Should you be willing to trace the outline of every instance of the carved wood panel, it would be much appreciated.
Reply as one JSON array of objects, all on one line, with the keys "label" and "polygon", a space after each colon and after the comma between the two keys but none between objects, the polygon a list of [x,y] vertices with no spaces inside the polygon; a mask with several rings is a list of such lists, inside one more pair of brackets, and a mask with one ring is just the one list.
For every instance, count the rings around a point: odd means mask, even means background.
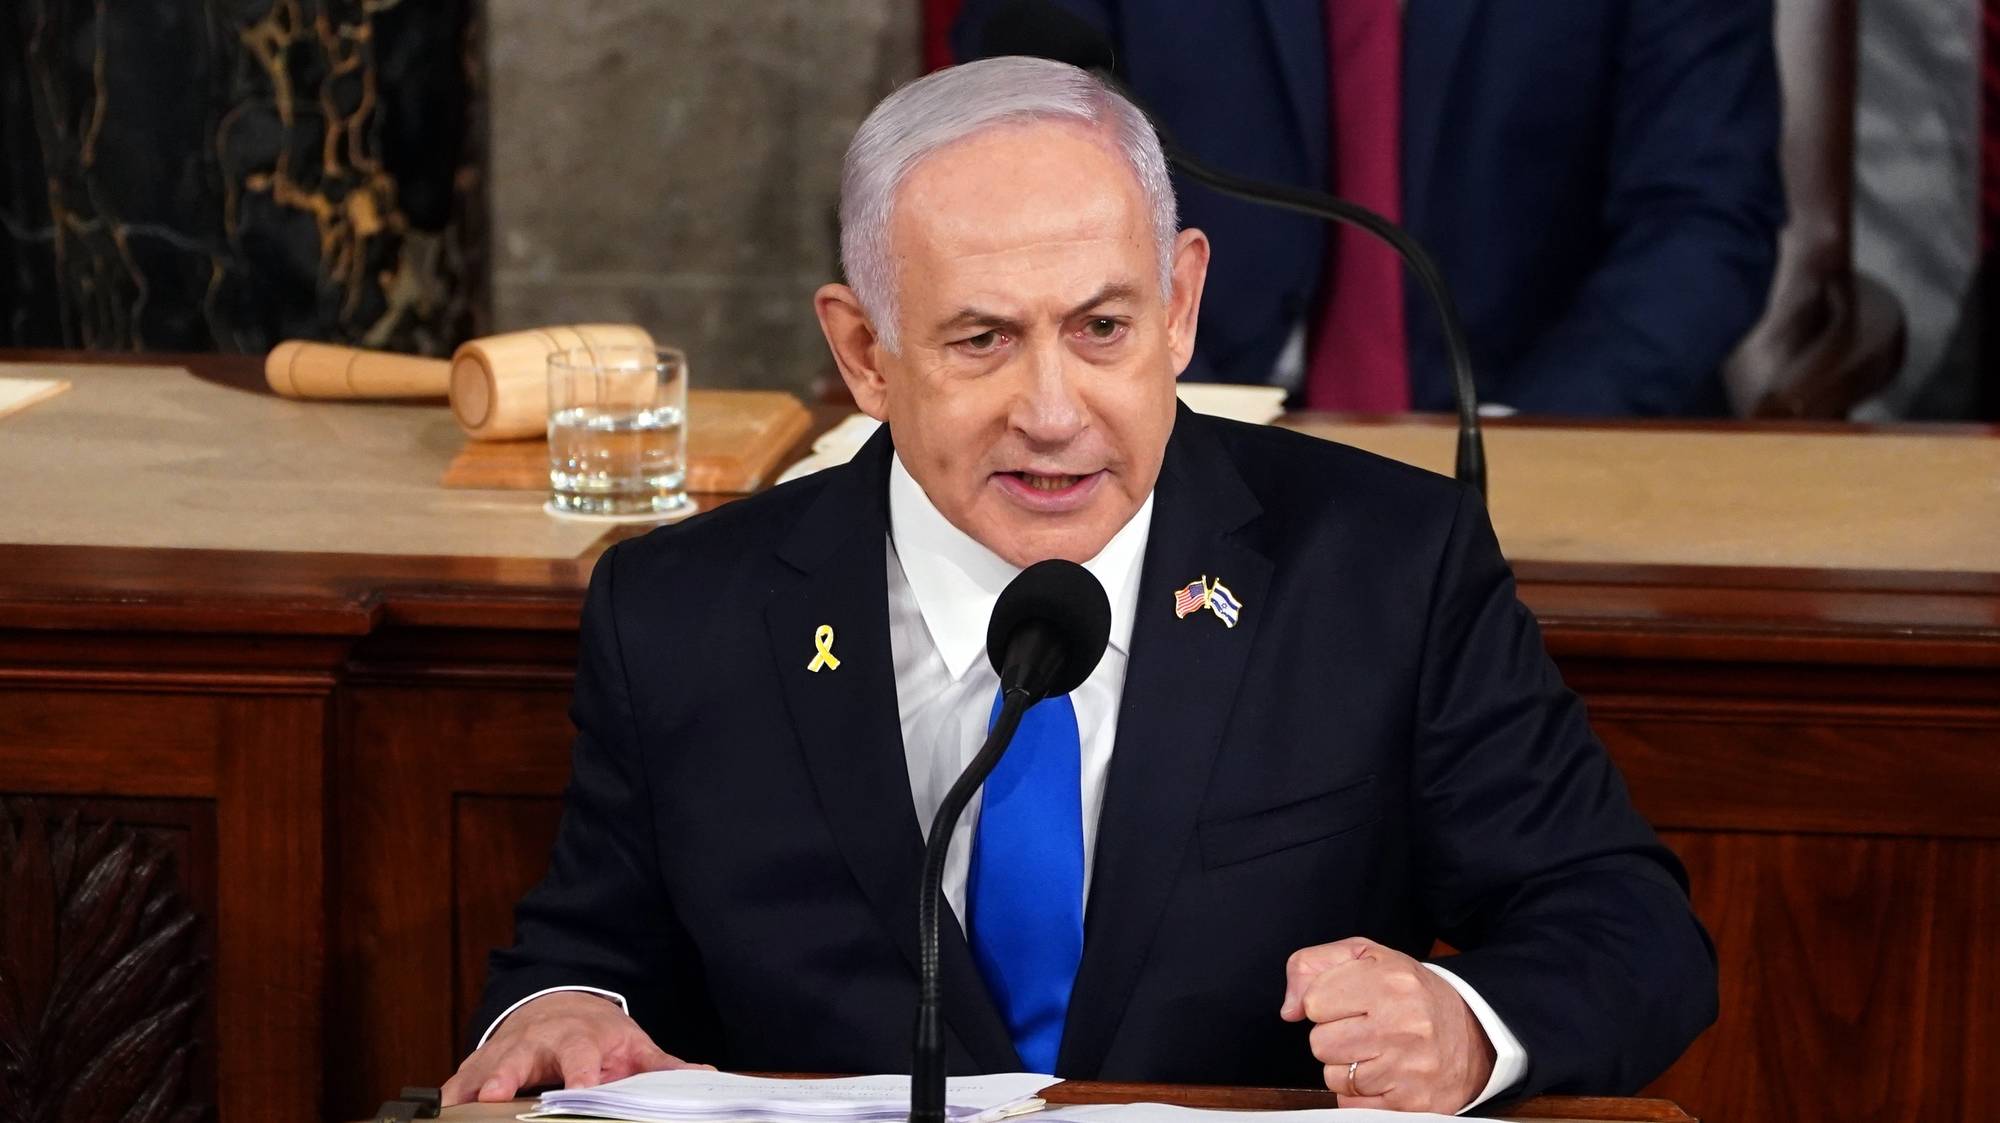
[{"label": "carved wood panel", "polygon": [[212,1117],[216,1083],[211,969],[215,896],[212,807],[198,801],[0,797],[0,966],[0,1122],[192,1123]]}]

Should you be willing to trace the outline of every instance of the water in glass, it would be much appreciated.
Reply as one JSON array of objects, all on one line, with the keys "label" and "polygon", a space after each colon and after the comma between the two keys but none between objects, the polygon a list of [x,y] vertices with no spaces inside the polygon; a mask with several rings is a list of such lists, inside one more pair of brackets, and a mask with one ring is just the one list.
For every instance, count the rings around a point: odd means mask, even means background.
[{"label": "water in glass", "polygon": [[673,514],[689,507],[685,491],[685,368],[677,354],[662,351],[656,363],[650,351],[630,356],[601,352],[583,356],[571,353],[551,358],[549,434],[551,505],[563,512],[599,515]]}]

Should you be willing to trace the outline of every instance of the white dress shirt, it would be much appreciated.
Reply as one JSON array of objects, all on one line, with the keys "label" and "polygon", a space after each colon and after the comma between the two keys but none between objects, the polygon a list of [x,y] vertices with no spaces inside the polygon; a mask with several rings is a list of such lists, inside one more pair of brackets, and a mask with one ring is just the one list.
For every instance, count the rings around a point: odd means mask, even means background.
[{"label": "white dress shirt", "polygon": [[[890,539],[885,545],[890,634],[903,743],[913,803],[925,837],[947,790],[983,744],[999,680],[986,655],[986,631],[997,596],[1020,571],[953,525],[937,510],[897,456],[892,463],[889,482]],[[1102,661],[1071,695],[1080,736],[1080,785],[1085,900],[1089,893],[1096,831],[1109,768],[1140,591],[1139,584],[1153,510],[1151,494],[1132,518],[1085,567],[1104,586],[1111,608],[1110,638]],[[1443,967],[1425,963],[1465,1000],[1496,1049],[1496,1063],[1487,1085],[1464,1110],[1469,1110],[1516,1083],[1527,1070],[1526,1050],[1489,1005],[1470,986]],[[962,921],[971,847],[981,804],[976,794],[962,816],[947,852],[943,886],[953,912]],[[508,1009],[487,1033],[521,1004],[554,990],[583,989],[626,1005],[623,996],[592,988],[560,987],[530,995]]]},{"label": "white dress shirt", "polygon": [[[987,627],[999,594],[1020,571],[954,526],[937,510],[897,456],[891,466],[889,487],[890,539],[887,550],[890,635],[904,747],[914,805],[926,839],[944,795],[984,742],[999,680],[986,651]],[[1137,606],[1140,574],[1154,506],[1152,496],[1085,568],[1103,585],[1111,608],[1111,630],[1105,654],[1085,682],[1070,694],[1080,738],[1084,895],[1089,897],[1096,830],[1112,751]],[[954,913],[963,921],[971,847],[982,803],[977,793],[961,817],[947,853],[943,886]]]}]

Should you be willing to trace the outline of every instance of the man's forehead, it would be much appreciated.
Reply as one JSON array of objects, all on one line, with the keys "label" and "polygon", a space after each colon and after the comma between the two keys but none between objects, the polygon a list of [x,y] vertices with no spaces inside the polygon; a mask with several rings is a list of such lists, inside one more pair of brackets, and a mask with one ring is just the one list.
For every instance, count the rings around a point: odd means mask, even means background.
[{"label": "man's forehead", "polygon": [[1070,307],[1111,283],[1138,283],[1153,255],[1150,212],[1127,163],[1089,128],[1065,124],[1035,123],[981,133],[939,151],[912,171],[899,195],[890,227],[891,252],[897,260],[902,290],[913,307],[945,305],[943,315],[968,304],[1009,316],[1049,302]]},{"label": "man's forehead", "polygon": [[986,129],[931,154],[911,170],[897,192],[891,226],[894,233],[953,243],[963,252],[1002,248],[1012,243],[1054,238],[1125,236],[1125,227],[1140,224],[1147,213],[1144,196],[1128,164],[1098,129],[1078,122],[1030,122]]}]

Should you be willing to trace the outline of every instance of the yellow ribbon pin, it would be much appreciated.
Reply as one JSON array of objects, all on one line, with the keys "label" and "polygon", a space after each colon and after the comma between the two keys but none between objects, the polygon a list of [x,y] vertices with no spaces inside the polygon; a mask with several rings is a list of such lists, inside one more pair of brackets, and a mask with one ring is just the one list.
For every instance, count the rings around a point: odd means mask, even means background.
[{"label": "yellow ribbon pin", "polygon": [[840,660],[832,654],[832,645],[834,638],[834,632],[830,625],[821,625],[815,630],[814,641],[817,652],[806,668],[810,671],[816,673],[824,667],[828,669],[837,670],[840,665]]}]

